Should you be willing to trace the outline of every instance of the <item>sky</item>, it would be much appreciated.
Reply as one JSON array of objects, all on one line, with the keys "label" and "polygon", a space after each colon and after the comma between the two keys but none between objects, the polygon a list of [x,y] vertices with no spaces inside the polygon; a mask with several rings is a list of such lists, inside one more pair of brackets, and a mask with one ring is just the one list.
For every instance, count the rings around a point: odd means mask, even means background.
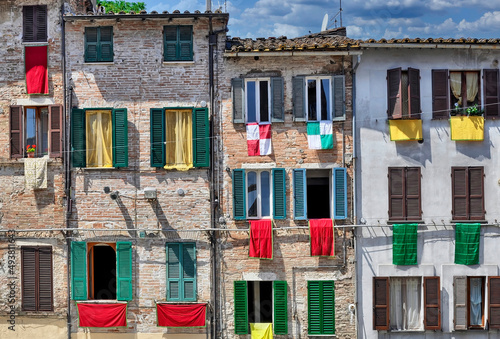
[{"label": "sky", "polygon": [[[500,38],[500,0],[342,0],[342,25],[346,27],[348,37],[356,39],[408,38],[458,38],[462,37],[485,38]],[[212,0],[212,10],[222,7],[222,11],[229,13],[229,35],[233,37],[248,38],[287,36],[291,38],[320,31],[325,14],[329,15],[328,28],[340,27],[340,15],[339,17],[340,0],[226,0]],[[204,12],[206,8],[206,0],[138,0],[146,3],[147,12],[155,10],[159,12],[166,10],[170,12],[178,8],[181,12],[199,10]]]}]

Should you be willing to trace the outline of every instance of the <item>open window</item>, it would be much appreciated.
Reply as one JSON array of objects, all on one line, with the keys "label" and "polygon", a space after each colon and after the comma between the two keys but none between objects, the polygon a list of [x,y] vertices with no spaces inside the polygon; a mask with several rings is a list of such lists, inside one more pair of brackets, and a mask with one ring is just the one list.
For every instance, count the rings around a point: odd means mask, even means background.
[{"label": "open window", "polygon": [[73,300],[132,300],[132,246],[130,242],[120,242],[112,243],[98,242],[100,243],[73,242],[71,246],[71,273],[72,295]]},{"label": "open window", "polygon": [[294,216],[297,220],[326,218],[343,219],[347,219],[347,177],[345,168],[335,168],[331,170],[315,169],[293,169],[294,199]]},{"label": "open window", "polygon": [[48,154],[51,157],[62,157],[62,105],[52,105],[50,106],[10,106],[10,152],[12,158],[21,158],[27,156],[27,145],[31,146],[35,145],[35,157],[40,157]]},{"label": "open window", "polygon": [[455,309],[454,320],[455,330],[478,329],[484,329],[486,325],[486,301],[485,288],[486,278],[479,276],[456,276],[454,279],[454,311]]},{"label": "open window", "polygon": [[288,324],[287,285],[286,281],[234,281],[234,305],[235,327],[235,334],[249,334],[249,323],[273,323],[274,334],[288,334]]}]

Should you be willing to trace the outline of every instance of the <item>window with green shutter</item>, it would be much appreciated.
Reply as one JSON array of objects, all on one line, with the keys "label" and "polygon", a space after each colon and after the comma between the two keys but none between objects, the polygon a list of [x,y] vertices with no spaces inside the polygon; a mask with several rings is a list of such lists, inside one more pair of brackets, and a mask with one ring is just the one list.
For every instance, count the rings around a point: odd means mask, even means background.
[{"label": "window with green shutter", "polygon": [[334,281],[308,281],[308,335],[335,335],[335,302]]},{"label": "window with green shutter", "polygon": [[193,27],[185,25],[179,25],[177,26],[164,26],[164,61],[193,61]]},{"label": "window with green shutter", "polygon": [[113,62],[113,27],[109,26],[110,27],[85,27],[85,62],[89,63],[92,62]]},{"label": "window with green shutter", "polygon": [[[92,108],[84,109],[72,108],[71,141],[71,149],[72,163],[73,167],[113,167],[117,168],[122,167],[128,167],[128,129],[127,108]],[[105,131],[104,133],[97,133],[98,128]]]},{"label": "window with green shutter", "polygon": [[196,248],[195,243],[166,243],[167,267],[167,301],[197,301],[196,286]]}]

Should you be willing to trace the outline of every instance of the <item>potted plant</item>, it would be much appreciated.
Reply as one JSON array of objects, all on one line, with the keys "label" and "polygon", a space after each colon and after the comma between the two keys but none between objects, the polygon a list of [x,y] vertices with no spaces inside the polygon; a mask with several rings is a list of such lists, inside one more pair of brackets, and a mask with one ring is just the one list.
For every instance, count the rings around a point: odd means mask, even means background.
[{"label": "potted plant", "polygon": [[27,145],[26,147],[26,151],[29,158],[33,158],[35,154],[36,149],[36,145]]}]

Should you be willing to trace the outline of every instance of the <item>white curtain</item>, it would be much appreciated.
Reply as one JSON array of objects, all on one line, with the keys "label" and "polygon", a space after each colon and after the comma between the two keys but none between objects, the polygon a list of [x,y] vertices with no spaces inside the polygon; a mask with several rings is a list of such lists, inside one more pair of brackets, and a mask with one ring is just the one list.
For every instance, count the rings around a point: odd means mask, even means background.
[{"label": "white curtain", "polygon": [[391,329],[396,330],[419,330],[422,326],[420,311],[420,301],[421,297],[420,288],[421,290],[420,278],[391,278],[390,283],[390,317]]},{"label": "white curtain", "polygon": [[452,92],[455,98],[458,99],[458,105],[462,107],[461,87],[461,79],[462,75],[461,72],[450,72],[450,83]]},{"label": "white curtain", "polygon": [[478,73],[476,72],[466,72],[466,76],[467,94],[467,101],[470,102],[474,102],[476,98],[478,91]]},{"label": "white curtain", "polygon": [[482,325],[482,278],[470,278],[470,304],[471,302],[470,311],[470,321],[471,325]]}]

